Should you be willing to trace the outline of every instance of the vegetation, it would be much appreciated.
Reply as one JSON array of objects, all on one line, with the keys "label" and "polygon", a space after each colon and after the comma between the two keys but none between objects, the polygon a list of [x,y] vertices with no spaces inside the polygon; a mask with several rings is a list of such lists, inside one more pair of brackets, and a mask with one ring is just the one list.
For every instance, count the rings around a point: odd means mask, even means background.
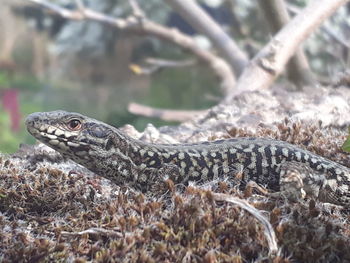
[{"label": "vegetation", "polygon": [[349,130],[349,134],[347,139],[344,143],[342,147],[343,150],[349,153],[350,153],[350,127]]},{"label": "vegetation", "polygon": [[[0,152],[7,153],[12,153],[16,151],[21,143],[32,143],[35,141],[32,137],[28,135],[24,126],[23,117],[32,112],[43,110],[39,102],[34,99],[39,89],[40,91],[41,85],[33,76],[18,75],[12,76],[5,71],[0,71],[0,95],[8,91],[14,91],[10,98],[13,101],[9,102],[2,101],[2,107],[0,106]],[[19,126],[14,128],[14,125],[17,126],[17,121]]]}]

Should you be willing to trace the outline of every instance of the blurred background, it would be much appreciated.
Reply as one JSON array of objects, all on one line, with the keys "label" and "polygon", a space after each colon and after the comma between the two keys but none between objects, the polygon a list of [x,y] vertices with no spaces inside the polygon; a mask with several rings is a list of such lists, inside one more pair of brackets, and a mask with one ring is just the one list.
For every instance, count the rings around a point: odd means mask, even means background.
[{"label": "blurred background", "polygon": [[[156,125],[175,125],[160,120],[137,116],[127,112],[128,103],[135,102],[158,108],[195,110],[208,108],[218,103],[223,96],[218,80],[208,66],[200,63],[190,54],[177,46],[149,36],[121,32],[109,26],[89,21],[70,21],[52,13],[45,9],[28,1],[2,0],[0,12],[0,152],[12,153],[18,149],[20,143],[33,143],[34,139],[25,131],[23,120],[27,114],[37,111],[63,110],[79,112],[117,126],[131,124],[141,131],[149,123]],[[198,2],[237,42],[250,58],[271,38],[256,1],[237,0],[204,0]],[[349,62],[348,49],[341,42],[348,43],[350,25],[347,7],[344,7],[307,41],[305,48],[311,66],[321,79],[331,79],[335,73],[346,69]],[[194,30],[161,0],[138,1],[147,18],[159,24],[177,28],[184,33],[194,37],[202,49],[212,49],[210,42]],[[84,0],[86,7],[113,17],[126,18],[131,12],[129,1],[121,0]],[[179,62],[180,66],[155,68],[146,62],[151,58]],[[287,1],[292,12],[304,6],[309,1]],[[76,9],[73,1],[58,0],[53,2],[67,9]]]}]

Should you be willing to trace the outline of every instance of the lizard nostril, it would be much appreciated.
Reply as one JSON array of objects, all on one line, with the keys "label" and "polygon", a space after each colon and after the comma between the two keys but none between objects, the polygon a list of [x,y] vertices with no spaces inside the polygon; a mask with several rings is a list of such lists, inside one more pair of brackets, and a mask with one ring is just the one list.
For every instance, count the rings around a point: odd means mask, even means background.
[{"label": "lizard nostril", "polygon": [[28,127],[34,127],[36,122],[37,124],[40,120],[39,113],[33,113],[29,115],[28,115],[26,119],[25,120],[25,125]]},{"label": "lizard nostril", "polygon": [[33,114],[29,114],[31,115],[28,115],[25,121],[26,126],[33,126],[34,123],[36,119],[34,115],[33,117]]},{"label": "lizard nostril", "polygon": [[25,121],[25,125],[28,126],[32,126],[33,122],[32,120],[27,118]]}]

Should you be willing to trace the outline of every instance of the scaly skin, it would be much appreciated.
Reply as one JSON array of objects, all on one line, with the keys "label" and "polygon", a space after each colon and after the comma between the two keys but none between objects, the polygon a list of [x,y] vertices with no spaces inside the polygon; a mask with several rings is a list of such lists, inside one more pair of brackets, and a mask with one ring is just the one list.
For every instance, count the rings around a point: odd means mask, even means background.
[{"label": "scaly skin", "polygon": [[190,181],[205,181],[233,176],[239,172],[243,172],[243,177],[240,183],[244,186],[250,180],[275,191],[279,191],[282,187],[281,182],[284,171],[291,167],[300,172],[300,177],[306,192],[323,201],[345,206],[350,206],[350,169],[334,162],[285,142],[270,139],[258,138],[237,138],[203,143],[170,145],[164,144],[152,144],[131,138],[116,128],[94,119],[75,113],[61,111],[34,113],[28,116],[26,120],[27,129],[36,138],[65,156],[82,165],[99,175],[106,177],[120,185],[128,184],[147,192],[156,184],[167,175],[176,183],[186,184]]}]

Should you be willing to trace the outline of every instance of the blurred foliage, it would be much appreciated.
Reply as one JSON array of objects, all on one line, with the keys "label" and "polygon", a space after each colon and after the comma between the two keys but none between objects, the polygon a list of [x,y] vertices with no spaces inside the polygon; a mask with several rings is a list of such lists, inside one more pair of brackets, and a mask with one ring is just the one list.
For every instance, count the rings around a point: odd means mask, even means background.
[{"label": "blurred foliage", "polygon": [[[149,93],[139,102],[156,108],[173,109],[205,109],[216,104],[221,95],[218,86],[217,81],[211,72],[205,66],[200,66],[198,67],[194,67],[189,70],[187,68],[177,69],[170,69],[162,70],[153,76]],[[127,123],[133,125],[136,129],[143,130],[148,123],[151,123],[156,126],[173,125],[178,124],[175,122],[168,122],[161,120],[158,118],[148,118],[140,116],[136,116],[124,110],[120,110],[115,112],[111,112],[108,116],[106,121],[117,126],[123,125]]]},{"label": "blurred foliage", "polygon": [[0,139],[0,151],[3,152],[14,152],[18,147],[18,134],[13,133],[10,128],[10,121],[9,117],[7,113],[3,111],[0,111],[0,132],[1,130]]},{"label": "blurred foliage", "polygon": [[349,129],[349,134],[347,139],[342,146],[342,150],[346,152],[350,153],[350,127]]},{"label": "blurred foliage", "polygon": [[[41,88],[40,83],[35,77],[22,75],[10,76],[5,72],[0,72],[0,96],[1,94],[1,90],[5,88],[12,88],[14,87],[20,90],[20,108],[22,120],[29,113],[41,110],[40,104],[33,100],[35,96],[35,92]],[[8,112],[4,110],[0,103],[0,152],[5,153],[12,153],[16,151],[21,143],[34,143],[35,139],[28,134],[24,126],[24,121],[21,122],[21,127],[19,132],[15,132],[11,130],[11,121]]]},{"label": "blurred foliage", "polygon": [[155,107],[161,108],[180,109],[202,109],[210,107],[217,103],[217,101],[212,101],[208,100],[208,97],[215,97],[219,100],[221,93],[220,95],[219,85],[210,71],[204,67],[196,67],[188,71],[186,68],[175,70],[165,70],[158,73],[156,77],[152,79],[151,89],[148,97],[146,103]]},{"label": "blurred foliage", "polygon": [[35,76],[31,75],[16,75],[16,79],[15,77],[11,82],[11,86],[23,91],[38,92],[42,90],[42,85],[43,85]]},{"label": "blurred foliage", "polygon": [[2,89],[6,87],[10,82],[10,80],[8,74],[5,72],[1,72],[0,70],[0,89]]}]

